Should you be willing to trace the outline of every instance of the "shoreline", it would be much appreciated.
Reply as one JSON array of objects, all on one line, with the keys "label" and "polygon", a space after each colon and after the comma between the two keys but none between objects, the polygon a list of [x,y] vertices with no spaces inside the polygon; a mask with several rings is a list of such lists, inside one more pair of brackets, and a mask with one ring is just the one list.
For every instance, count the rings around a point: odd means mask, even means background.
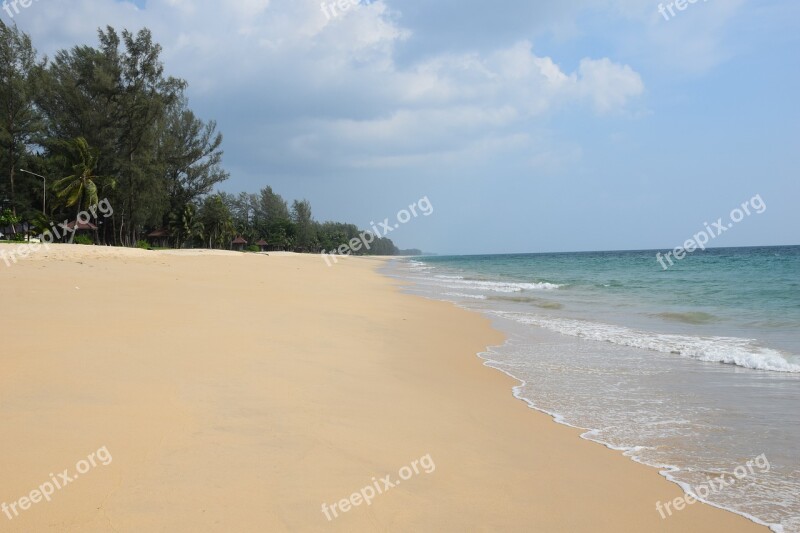
[{"label": "shoreline", "polygon": [[[672,477],[671,473],[680,469],[673,465],[656,465],[643,461],[640,457],[636,456],[631,448],[617,447],[598,439],[593,438],[589,435],[597,430],[573,425],[566,421],[563,415],[538,407],[532,400],[522,396],[522,388],[527,385],[526,381],[498,367],[492,366],[492,360],[485,358],[483,354],[477,354],[484,362],[484,366],[503,373],[519,383],[511,389],[514,398],[523,402],[531,409],[549,417],[556,423],[579,431],[580,439],[602,446],[611,451],[620,453],[625,457],[638,464],[656,470],[667,481],[680,487],[686,497],[691,486]],[[772,531],[779,532],[783,530],[772,528],[781,526],[765,522],[756,517],[729,507],[722,506],[696,496],[692,496],[696,500],[705,505],[743,517],[757,525],[765,527]]]},{"label": "shoreline", "polygon": [[[7,319],[11,333],[39,323],[45,309],[59,318],[45,322],[46,336],[6,335],[0,378],[0,435],[7,449],[1,458],[0,502],[13,500],[47,479],[47,473],[68,466],[103,445],[114,459],[10,522],[0,515],[4,528],[21,531],[60,525],[69,530],[264,530],[462,530],[477,527],[496,530],[633,531],[766,531],[743,517],[704,505],[692,505],[662,521],[654,506],[684,494],[652,469],[581,439],[579,431],[559,424],[508,394],[518,381],[501,372],[488,372],[478,354],[504,339],[485,316],[403,293],[397,282],[376,272],[383,259],[353,258],[328,268],[319,256],[285,255],[260,256],[228,252],[197,254],[56,246],[0,272],[0,297],[16,310]],[[395,476],[427,454],[435,464],[435,471],[417,473],[395,488],[328,521],[319,506],[341,501],[385,475]]]},{"label": "shoreline", "polygon": [[[509,340],[507,334],[492,324],[492,328],[505,336],[505,343],[488,346],[482,351],[476,354],[485,367],[499,372],[508,377],[516,383],[511,389],[512,396],[523,403],[538,414],[543,414],[555,423],[577,431],[579,438],[585,441],[599,445],[611,451],[619,453],[633,462],[648,468],[656,470],[666,481],[678,486],[686,497],[693,498],[700,503],[744,518],[756,525],[778,533],[783,531],[782,526],[766,522],[748,513],[701,498],[687,492],[692,486],[670,475],[681,468],[671,465],[649,463],[636,454],[636,449],[628,447],[619,447],[592,436],[597,430],[572,424],[562,414],[548,410],[537,405],[535,401],[524,396],[524,388],[528,384],[526,380],[501,367],[502,363],[491,358],[493,349],[501,349]],[[401,282],[398,285],[402,293],[432,301],[449,303],[455,308],[482,316],[493,323],[495,319],[490,314],[486,312],[444,299],[439,299],[432,296],[402,291],[403,287],[416,285],[414,281],[407,279],[399,274],[392,274],[386,269],[383,274],[393,280]],[[415,258],[397,257],[388,261]]]}]

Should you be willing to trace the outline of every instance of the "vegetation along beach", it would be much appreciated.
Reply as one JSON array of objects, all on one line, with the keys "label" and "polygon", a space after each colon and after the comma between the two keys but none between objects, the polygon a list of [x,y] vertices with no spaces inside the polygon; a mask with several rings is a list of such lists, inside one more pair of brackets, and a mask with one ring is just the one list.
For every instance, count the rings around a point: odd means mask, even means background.
[{"label": "vegetation along beach", "polygon": [[551,532],[800,533],[800,218],[798,70],[800,7],[790,0],[707,2],[424,2],[417,0],[278,0],[223,3],[156,0],[6,0],[0,8],[0,532]]}]

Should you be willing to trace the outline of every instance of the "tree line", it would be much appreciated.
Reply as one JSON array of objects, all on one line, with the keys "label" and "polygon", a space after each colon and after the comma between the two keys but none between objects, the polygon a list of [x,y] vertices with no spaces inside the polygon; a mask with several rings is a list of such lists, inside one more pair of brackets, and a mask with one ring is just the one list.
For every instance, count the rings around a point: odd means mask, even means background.
[{"label": "tree line", "polygon": [[[148,30],[118,32],[111,26],[98,30],[97,46],[82,45],[57,52],[52,59],[39,56],[29,35],[0,21],[0,176],[0,220],[22,221],[41,234],[53,221],[72,220],[99,198],[107,198],[115,210],[110,218],[96,221],[94,240],[101,245],[136,246],[153,230],[162,230],[170,246],[227,249],[237,235],[253,243],[264,238],[272,249],[318,252],[336,249],[362,233],[354,224],[315,221],[308,200],[293,201],[290,205],[269,186],[256,193],[231,194],[214,190],[230,176],[222,167],[222,136],[215,121],[200,120],[189,106],[186,81],[166,74],[160,58],[162,50]],[[378,238],[367,254],[391,255],[400,252],[390,239]]]}]

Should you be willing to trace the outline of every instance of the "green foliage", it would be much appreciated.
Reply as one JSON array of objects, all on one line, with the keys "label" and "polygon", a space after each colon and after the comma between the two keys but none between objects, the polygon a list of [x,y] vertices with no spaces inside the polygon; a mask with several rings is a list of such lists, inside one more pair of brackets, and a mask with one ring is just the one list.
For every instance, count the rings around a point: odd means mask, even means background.
[{"label": "green foliage", "polygon": [[[118,187],[107,196],[114,209],[114,217],[105,224],[103,238],[122,244],[134,244],[146,226],[163,226],[169,219],[170,212],[180,214],[187,202],[209,192],[213,183],[228,177],[219,167],[221,137],[214,133],[214,123],[206,125],[193,117],[186,104],[184,81],[166,75],[160,59],[161,47],[153,41],[149,30],[117,33],[112,27],[98,32],[98,47],[82,46],[56,52],[52,62],[42,69],[42,84],[36,100],[47,121],[47,135],[41,144],[45,147],[45,159],[56,175],[83,175],[71,169],[75,162],[57,160],[62,139],[84,138],[87,145],[96,148],[84,165],[97,175],[116,177]],[[80,202],[81,192],[74,180],[59,184],[63,200]],[[92,194],[91,184],[84,182],[84,193]]]},{"label": "green foliage", "polygon": [[[3,209],[0,213],[0,229],[4,229],[9,225],[12,229],[20,222],[20,218],[10,209]],[[21,242],[25,240],[25,234],[13,232],[10,239],[17,242]]]},{"label": "green foliage", "polygon": [[249,252],[260,252],[260,247],[255,245],[250,245],[245,249]]},{"label": "green foliage", "polygon": [[419,256],[423,255],[423,254],[422,250],[416,249],[409,249],[405,250],[398,250],[398,251],[397,255],[408,256]]},{"label": "green foliage", "polygon": [[185,99],[180,99],[176,104],[168,109],[161,130],[159,142],[159,152],[164,161],[165,188],[168,196],[171,213],[182,213],[188,204],[211,192],[214,185],[226,180],[230,175],[221,168],[222,150],[222,135],[215,132],[217,124],[213,121],[206,124],[196,117],[188,107]]},{"label": "green foliage", "polygon": [[203,239],[207,244],[209,248],[228,249],[231,242],[235,235],[235,229],[229,208],[225,203],[221,195],[215,195],[206,198],[203,203],[199,211],[199,216],[203,229]]},{"label": "green foliage", "polygon": [[12,211],[17,212],[26,205],[24,200],[33,200],[33,195],[26,195],[26,199],[20,198],[20,181],[25,182],[17,173],[30,156],[30,147],[35,144],[43,128],[42,116],[35,104],[35,95],[41,65],[37,63],[36,54],[29,36],[19,31],[16,26],[8,26],[0,19],[0,175],[8,179],[2,179],[3,193],[9,196]]},{"label": "green foliage", "polygon": [[302,252],[311,252],[318,248],[318,243],[315,226],[313,222],[311,207],[310,203],[306,200],[299,201],[295,200],[292,205],[291,220],[295,227],[295,236],[294,245],[295,251]]},{"label": "green foliage", "polygon": [[136,243],[136,248],[148,250],[152,249],[151,248],[149,244],[146,240],[138,240]]},{"label": "green foliage", "polygon": [[98,194],[98,183],[109,186],[113,188],[116,183],[114,179],[109,177],[100,177],[93,174],[98,162],[98,152],[89,146],[88,142],[81,136],[71,141],[57,143],[65,149],[66,155],[60,156],[75,162],[71,165],[73,174],[56,181],[52,186],[57,198],[63,201],[66,207],[77,206],[78,212],[83,207],[88,207],[98,204],[100,200]]},{"label": "green foliage", "polygon": [[[177,247],[194,246],[228,249],[237,233],[252,243],[263,238],[275,249],[314,253],[337,248],[362,234],[356,225],[315,221],[308,200],[287,201],[267,186],[257,193],[213,194],[214,187],[230,177],[222,167],[222,138],[214,121],[203,122],[189,107],[186,81],[166,75],[161,59],[162,50],[146,28],[134,33],[107,27],[98,31],[97,44],[56,51],[51,60],[39,59],[29,36],[0,22],[0,199],[10,198],[11,215],[18,214],[44,232],[52,220],[74,219],[77,211],[85,210],[100,198],[108,198],[114,214],[99,221],[96,242],[140,246],[146,230],[168,228],[171,244]],[[19,168],[27,168],[45,176],[56,201],[47,201],[48,213],[41,213],[42,189],[39,179],[15,174]],[[390,239],[376,239],[369,249],[356,254],[392,254],[398,251]]]},{"label": "green foliage", "polygon": [[[18,224],[21,220],[19,216],[15,215],[11,209],[4,209],[0,214],[0,228],[4,228],[8,226],[13,227]],[[16,242],[20,242],[24,241],[26,237],[24,233],[19,233],[13,232],[10,239]]]},{"label": "green foliage", "polygon": [[[325,251],[334,250],[348,243],[354,238],[359,238],[361,232],[358,227],[352,224],[346,224],[334,222],[324,222],[326,223],[316,225],[316,233],[320,249]],[[363,254],[367,250],[361,250],[356,254]]]},{"label": "green foliage", "polygon": [[15,215],[11,209],[5,209],[0,212],[0,227],[12,226],[18,224],[20,221],[19,217]]},{"label": "green foliage", "polygon": [[76,235],[73,241],[74,244],[87,245],[92,245],[94,244],[93,240],[89,237],[85,235]]}]

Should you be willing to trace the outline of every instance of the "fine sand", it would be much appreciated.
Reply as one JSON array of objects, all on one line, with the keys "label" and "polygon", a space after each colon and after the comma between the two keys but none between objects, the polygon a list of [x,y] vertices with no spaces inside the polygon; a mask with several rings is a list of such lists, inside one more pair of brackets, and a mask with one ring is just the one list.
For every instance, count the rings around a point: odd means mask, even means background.
[{"label": "fine sand", "polygon": [[[240,531],[422,531],[719,532],[768,531],[741,517],[697,503],[662,521],[655,506],[683,494],[654,470],[579,437],[579,431],[558,424],[512,397],[512,378],[484,366],[476,353],[503,340],[484,317],[441,303],[403,294],[392,281],[374,272],[379,260],[348,259],[330,267],[318,256],[240,254],[231,252],[157,252],[62,245],[39,251],[8,268],[0,259],[0,303],[3,313],[0,347],[0,503],[15,503],[19,516],[0,514],[0,531]],[[65,470],[73,478],[78,469],[85,471],[43,502],[18,501]],[[341,500],[373,483],[373,476],[385,492],[343,514]],[[412,462],[400,485],[384,490],[380,477],[396,481]],[[326,519],[322,503],[337,504],[338,518]],[[95,468],[79,462],[94,452]]]}]

